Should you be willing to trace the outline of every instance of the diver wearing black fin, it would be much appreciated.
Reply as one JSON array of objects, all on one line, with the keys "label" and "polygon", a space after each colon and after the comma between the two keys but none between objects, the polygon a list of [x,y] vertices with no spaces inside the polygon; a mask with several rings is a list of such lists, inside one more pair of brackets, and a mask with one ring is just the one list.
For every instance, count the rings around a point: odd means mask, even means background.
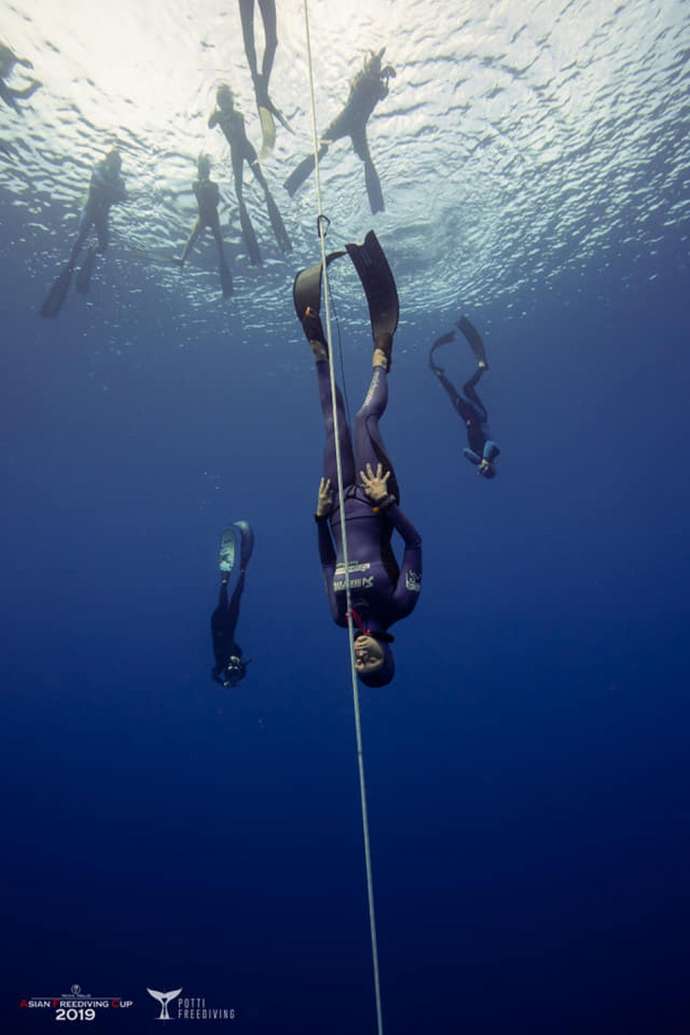
[{"label": "diver wearing black fin", "polygon": [[[211,617],[212,643],[215,663],[211,673],[212,680],[225,687],[234,688],[245,676],[249,659],[244,659],[242,650],[235,638],[247,567],[252,555],[254,544],[254,533],[247,521],[238,521],[222,532],[219,557],[220,582],[218,603]],[[239,565],[239,576],[231,597],[228,596],[228,584],[233,572]]]},{"label": "diver wearing black fin", "polygon": [[[366,187],[372,214],[383,211],[385,207],[379,178],[370,154],[366,132],[367,121],[378,103],[389,95],[389,78],[395,78],[396,72],[391,65],[381,67],[385,47],[377,52],[370,52],[362,69],[350,84],[350,93],[344,109],[331,123],[322,135],[319,148],[319,160],[325,155],[330,144],[344,137],[350,137],[354,152],[364,165]],[[314,170],[315,162],[313,154],[304,158],[291,173],[284,185],[292,197]]]},{"label": "diver wearing black fin", "polygon": [[276,134],[274,116],[286,130],[293,131],[284,116],[273,103],[269,95],[269,83],[278,42],[276,10],[275,0],[258,0],[264,31],[264,51],[261,72],[258,71],[254,30],[254,0],[239,0],[239,5],[245,51],[253,82],[256,102],[262,128],[262,148],[260,158],[264,158],[273,150]]},{"label": "diver wearing black fin", "polygon": [[[398,321],[398,298],[393,275],[374,233],[368,234],[363,245],[346,246],[362,282],[369,304],[374,342],[371,382],[364,401],[356,415],[351,433],[340,389],[335,387],[342,475],[345,492],[345,520],[347,525],[355,664],[358,677],[369,687],[385,686],[393,679],[395,666],[388,627],[412,613],[420,594],[422,567],[421,537],[399,508],[400,490],[378,426],[388,401],[388,381],[393,337]],[[315,359],[320,400],[326,435],[323,475],[319,488],[316,515],[320,559],[333,620],[341,627],[348,628],[344,562],[340,531],[339,504],[332,491],[337,482],[334,427],[327,344],[319,316],[322,267],[320,263],[296,275],[293,290],[295,308]],[[390,543],[394,529],[404,540],[404,555],[399,565]],[[336,251],[327,257],[327,264],[343,254]]]},{"label": "diver wearing black fin", "polygon": [[88,249],[78,280],[78,290],[82,293],[88,292],[97,253],[105,253],[109,243],[109,213],[112,205],[127,201],[127,196],[123,180],[120,173],[122,163],[118,148],[113,148],[104,159],[96,164],[92,173],[87,200],[82,215],[78,232],[67,265],[55,280],[40,311],[43,317],[56,317],[60,311],[69,291],[73,273],[81,251],[93,228],[96,232],[98,245]]},{"label": "diver wearing black fin", "polygon": [[182,254],[178,261],[181,269],[197,240],[206,228],[211,230],[217,247],[221,288],[224,297],[229,297],[233,291],[232,277],[226,259],[218,211],[220,196],[218,185],[210,179],[211,162],[207,156],[201,155],[197,161],[198,178],[192,186],[198,204],[198,215]]},{"label": "diver wearing black fin", "polygon": [[277,243],[283,252],[291,252],[292,246],[281,216],[260,166],[256,151],[247,138],[243,116],[235,109],[233,94],[227,84],[221,84],[217,91],[217,107],[211,115],[208,124],[210,128],[220,127],[230,147],[233,175],[239,210],[241,227],[251,264],[260,265],[262,261],[258,244],[249,214],[244,203],[242,173],[246,161],[264,193],[268,214]]},{"label": "diver wearing black fin", "polygon": [[467,340],[477,360],[477,368],[474,374],[463,386],[464,397],[456,389],[443,370],[434,360],[434,353],[439,347],[451,343],[455,338],[455,332],[451,331],[438,338],[432,345],[429,356],[430,367],[445,390],[456,410],[466,425],[468,442],[468,447],[463,450],[465,457],[478,468],[477,473],[488,479],[494,478],[496,474],[495,462],[500,453],[500,449],[490,437],[487,411],[476,390],[476,386],[484,373],[488,370],[488,363],[484,344],[480,334],[468,318],[462,315],[456,324]]}]

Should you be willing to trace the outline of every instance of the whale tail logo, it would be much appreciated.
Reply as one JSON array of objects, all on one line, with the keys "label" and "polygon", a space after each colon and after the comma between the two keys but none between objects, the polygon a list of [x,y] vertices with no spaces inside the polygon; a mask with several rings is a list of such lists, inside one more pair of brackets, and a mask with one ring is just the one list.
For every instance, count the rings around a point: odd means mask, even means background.
[{"label": "whale tail logo", "polygon": [[157,1020],[169,1020],[168,1005],[171,1001],[180,995],[183,989],[182,988],[172,991],[164,992],[146,988],[148,993],[161,1004],[161,1012]]}]

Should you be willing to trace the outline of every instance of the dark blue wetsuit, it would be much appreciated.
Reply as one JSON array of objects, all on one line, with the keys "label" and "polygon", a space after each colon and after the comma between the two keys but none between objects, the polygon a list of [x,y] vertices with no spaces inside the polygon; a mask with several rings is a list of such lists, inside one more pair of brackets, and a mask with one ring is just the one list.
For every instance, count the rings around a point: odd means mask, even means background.
[{"label": "dark blue wetsuit", "polygon": [[228,580],[222,578],[219,593],[218,604],[211,617],[212,640],[215,663],[212,673],[212,679],[224,686],[222,675],[232,656],[242,659],[243,654],[242,649],[235,641],[235,631],[239,616],[240,602],[244,587],[245,575],[243,570],[231,597],[228,599]]},{"label": "dark blue wetsuit", "polygon": [[[422,570],[421,537],[399,508],[399,490],[391,464],[386,454],[378,426],[387,404],[387,372],[381,367],[376,367],[364,402],[355,418],[354,449],[341,394],[337,392],[338,423],[343,477],[352,605],[373,635],[385,633],[390,626],[411,613],[419,598]],[[347,627],[345,576],[341,541],[338,497],[330,515],[317,519],[320,557],[333,620],[341,627]],[[326,437],[324,460],[324,477],[336,485],[335,443],[328,364],[320,361],[316,366]],[[387,486],[393,501],[381,509],[376,506],[357,483],[360,469],[365,471],[368,462],[374,469],[379,462],[392,473]],[[392,531],[396,529],[406,543],[401,567],[397,564],[391,545]]]},{"label": "dark blue wetsuit", "polygon": [[127,197],[124,181],[120,175],[111,171],[106,161],[99,161],[93,168],[87,201],[81,217],[79,229],[70,257],[70,266],[76,264],[80,251],[93,227],[96,232],[100,251],[105,252],[109,243],[109,228],[108,223],[110,208],[115,204],[125,202]]},{"label": "dark blue wetsuit", "polygon": [[434,368],[437,378],[443,386],[457,411],[466,425],[468,442],[468,447],[463,450],[465,457],[478,466],[483,459],[493,461],[501,452],[491,438],[488,423],[488,414],[476,391],[476,386],[482,375],[483,371],[480,367],[468,382],[463,385],[464,396],[459,393],[440,368]]}]

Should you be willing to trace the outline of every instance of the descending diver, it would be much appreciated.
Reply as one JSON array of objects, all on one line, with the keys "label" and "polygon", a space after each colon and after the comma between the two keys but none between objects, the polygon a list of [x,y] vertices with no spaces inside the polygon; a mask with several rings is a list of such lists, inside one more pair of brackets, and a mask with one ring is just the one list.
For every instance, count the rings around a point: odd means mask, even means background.
[{"label": "descending diver", "polygon": [[[372,213],[383,211],[385,207],[380,181],[370,155],[366,132],[366,124],[377,104],[389,94],[388,80],[397,76],[391,65],[381,67],[385,47],[376,53],[371,52],[364,62],[364,66],[351,82],[348,100],[342,112],[335,118],[322,135],[319,150],[319,159],[327,152],[329,144],[349,135],[356,155],[364,164],[366,187]],[[314,155],[309,155],[302,160],[284,183],[291,197],[311,174],[315,166]]]},{"label": "descending diver", "polygon": [[245,51],[251,72],[258,112],[260,118],[263,140],[261,154],[262,159],[268,155],[274,147],[276,134],[274,116],[278,119],[282,126],[292,132],[291,128],[282,113],[273,103],[269,95],[269,83],[278,42],[275,0],[258,0],[259,7],[263,23],[265,43],[261,72],[258,71],[254,30],[254,8],[255,0],[239,0],[239,5]]},{"label": "descending diver", "polygon": [[258,243],[243,197],[243,185],[242,176],[244,163],[247,162],[264,193],[270,221],[279,247],[285,252],[291,251],[292,246],[281,216],[261,169],[256,152],[246,135],[243,117],[234,106],[233,94],[227,84],[221,84],[217,91],[217,107],[209,119],[209,128],[219,125],[230,146],[232,167],[238,203],[241,227],[246,246],[248,251],[250,262],[260,265],[262,261]]},{"label": "descending diver", "polygon": [[[370,230],[363,245],[347,244],[347,250],[363,285],[369,307],[374,343],[372,362],[373,372],[368,392],[354,422],[354,443],[347,421],[341,392],[336,390],[338,429],[343,476],[353,623],[357,626],[354,642],[356,671],[367,686],[385,686],[394,676],[394,663],[389,626],[412,613],[421,589],[422,556],[420,536],[399,508],[399,486],[379,432],[379,421],[386,409],[393,340],[398,321],[398,298],[393,275],[375,234]],[[347,627],[345,576],[338,501],[332,492],[336,481],[335,440],[329,374],[328,347],[319,315],[322,273],[320,264],[299,273],[294,282],[294,304],[316,362],[317,379],[326,435],[323,476],[320,483],[316,514],[320,558],[333,620],[341,627]],[[403,561],[399,568],[390,543],[394,528],[401,536],[405,545]],[[337,252],[328,256],[327,264],[345,253]]]},{"label": "descending diver", "polygon": [[495,462],[501,451],[491,439],[488,424],[488,413],[477,393],[476,386],[484,373],[489,368],[483,341],[479,333],[467,317],[461,316],[456,325],[461,330],[468,342],[477,360],[477,369],[474,374],[463,386],[464,398],[446,377],[443,369],[434,363],[434,353],[436,349],[454,340],[455,332],[451,331],[435,341],[430,351],[429,359],[430,367],[446,391],[453,405],[465,423],[467,429],[468,447],[463,450],[465,457],[478,467],[478,474],[490,479],[496,476]]},{"label": "descending diver", "polygon": [[76,288],[82,294],[88,293],[97,253],[106,251],[109,241],[109,213],[112,205],[126,201],[127,197],[124,182],[120,174],[122,161],[118,149],[114,148],[93,168],[87,200],[82,214],[78,233],[66,267],[56,279],[41,309],[41,316],[54,317],[60,312],[69,290],[73,273],[81,251],[92,229],[96,232],[98,244],[89,247],[77,277]]},{"label": "descending diver", "polygon": [[32,70],[34,65],[29,60],[18,57],[6,44],[0,42],[0,98],[18,114],[23,114],[22,110],[16,103],[17,99],[25,100],[31,97],[42,85],[38,80],[32,79],[28,86],[22,88],[10,87],[5,81],[11,74],[16,64]]},{"label": "descending diver", "polygon": [[[254,534],[247,521],[239,521],[223,531],[219,556],[220,582],[218,604],[211,617],[212,642],[215,661],[211,674],[213,680],[225,687],[235,687],[245,676],[249,661],[244,659],[242,649],[235,640],[235,632],[239,616],[240,602],[244,587],[246,571],[254,547]],[[237,562],[239,552],[239,577],[231,597],[228,597],[228,583]]]},{"label": "descending diver", "polygon": [[232,277],[226,261],[218,212],[219,196],[219,186],[210,179],[210,160],[203,155],[198,158],[198,179],[194,182],[193,187],[198,206],[198,214],[197,218],[179,261],[180,268],[182,268],[197,240],[205,228],[210,228],[218,249],[220,279],[223,296],[228,297],[232,294],[233,288]]}]

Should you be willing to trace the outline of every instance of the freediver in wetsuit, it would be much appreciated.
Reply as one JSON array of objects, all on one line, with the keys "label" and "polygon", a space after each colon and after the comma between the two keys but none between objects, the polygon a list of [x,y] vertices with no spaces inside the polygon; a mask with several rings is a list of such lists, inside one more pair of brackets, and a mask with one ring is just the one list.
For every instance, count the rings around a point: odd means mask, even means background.
[{"label": "freediver in wetsuit", "polygon": [[[371,157],[366,132],[367,122],[377,104],[389,94],[389,80],[397,75],[391,65],[381,67],[385,47],[376,53],[371,52],[365,60],[363,68],[351,82],[348,100],[343,110],[331,123],[322,135],[319,150],[319,159],[326,154],[330,143],[349,136],[356,155],[364,164],[366,187],[372,214],[383,211],[385,207],[380,181]],[[315,169],[315,161],[313,154],[304,158],[285,181],[285,186],[291,197]]]},{"label": "freediver in wetsuit", "polygon": [[34,69],[31,61],[18,57],[7,44],[0,43],[0,98],[18,114],[24,114],[16,101],[29,99],[42,85],[38,80],[32,79],[28,86],[22,88],[10,87],[5,81],[11,74],[16,64],[25,68]]},{"label": "freediver in wetsuit", "polygon": [[88,293],[97,254],[106,252],[109,242],[109,213],[112,205],[125,202],[127,198],[124,182],[120,174],[122,162],[118,149],[114,147],[104,158],[95,165],[92,173],[87,200],[82,214],[78,233],[67,264],[54,283],[41,309],[41,316],[54,317],[59,313],[66,298],[80,253],[92,230],[96,232],[98,244],[89,247],[77,277],[76,290],[83,294]]},{"label": "freediver in wetsuit", "polygon": [[256,101],[261,124],[263,142],[260,158],[266,157],[274,147],[276,134],[274,116],[286,130],[293,132],[283,114],[273,103],[269,95],[269,83],[278,42],[276,8],[275,0],[257,0],[263,23],[265,44],[261,72],[258,71],[254,29],[254,10],[255,0],[239,0],[239,5],[245,51],[253,82]]},{"label": "freediver in wetsuit", "polygon": [[[379,431],[379,422],[386,409],[393,339],[398,320],[398,297],[392,274],[376,236],[370,231],[363,246],[349,244],[347,249],[364,287],[369,305],[374,342],[372,379],[363,404],[354,420],[354,441],[348,426],[342,395],[337,389],[337,412],[343,476],[353,623],[358,628],[353,642],[357,674],[367,686],[385,686],[394,676],[394,663],[389,626],[409,615],[417,604],[421,587],[422,556],[420,535],[399,508],[399,487]],[[347,627],[345,581],[338,501],[332,488],[337,484],[334,432],[327,345],[319,315],[321,274],[320,264],[297,275],[294,287],[295,308],[315,357],[318,386],[326,434],[323,475],[319,489],[316,516],[320,559],[333,620],[341,627]],[[405,544],[402,566],[398,565],[391,544],[393,529],[399,533]],[[345,253],[339,252],[328,257],[328,262]]]},{"label": "freediver in wetsuit", "polygon": [[244,163],[247,162],[264,193],[270,221],[278,244],[283,252],[291,252],[292,246],[281,216],[259,164],[256,151],[247,138],[243,117],[234,106],[233,94],[227,84],[221,84],[217,91],[217,107],[209,119],[209,128],[219,126],[230,146],[232,167],[240,217],[241,228],[251,263],[260,265],[262,261],[258,243],[243,197],[243,185],[242,176]]},{"label": "freediver in wetsuit", "polygon": [[[211,617],[212,640],[215,663],[211,673],[212,679],[224,687],[235,687],[245,677],[248,663],[244,658],[242,649],[236,641],[235,632],[239,617],[240,604],[245,582],[246,570],[253,551],[254,537],[252,529],[247,521],[239,521],[223,532],[219,559],[220,579],[218,603]],[[231,597],[228,596],[228,584],[239,553],[239,576]]]},{"label": "freediver in wetsuit", "polygon": [[474,374],[463,386],[464,397],[456,389],[446,376],[444,370],[434,362],[434,353],[436,349],[454,340],[455,332],[451,331],[435,341],[431,348],[429,358],[430,367],[446,391],[453,405],[467,426],[468,447],[463,450],[465,457],[478,468],[477,473],[488,479],[494,478],[496,474],[495,462],[500,453],[500,449],[490,437],[487,411],[476,390],[476,386],[484,373],[489,369],[483,341],[479,333],[467,317],[461,316],[456,325],[461,330],[468,342],[477,360],[477,369]]},{"label": "freediver in wetsuit", "polygon": [[198,205],[198,215],[179,261],[180,268],[182,268],[196,242],[204,229],[209,228],[213,235],[218,250],[220,279],[223,296],[228,297],[232,294],[233,288],[232,277],[226,259],[218,213],[219,195],[218,185],[210,179],[211,162],[205,155],[198,158],[198,178],[192,186]]}]

